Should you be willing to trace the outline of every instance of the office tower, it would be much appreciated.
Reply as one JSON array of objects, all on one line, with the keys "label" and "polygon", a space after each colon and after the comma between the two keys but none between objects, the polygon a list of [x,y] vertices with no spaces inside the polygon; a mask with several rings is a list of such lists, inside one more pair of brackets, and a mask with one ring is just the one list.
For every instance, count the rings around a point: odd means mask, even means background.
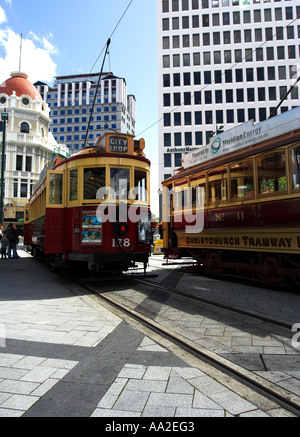
[{"label": "office tower", "polygon": [[[181,167],[181,159],[185,153],[207,144],[213,134],[226,130],[251,119],[257,122],[267,119],[287,93],[300,75],[300,0],[158,0],[158,42],[159,98],[159,139],[160,181],[170,176],[176,167]],[[277,110],[277,115],[300,105],[299,87],[294,87]]]},{"label": "office tower", "polygon": [[[134,135],[135,131],[136,109],[136,103],[134,95],[127,95],[127,87],[125,79],[117,77],[111,72],[102,74],[99,87],[97,92],[97,86],[99,78],[99,74],[86,74],[63,76],[56,77],[52,88],[42,82],[34,83],[45,102],[49,104],[51,110],[50,115],[52,121],[50,129],[56,140],[67,145],[73,154],[85,145],[86,132],[87,136],[86,145],[92,145],[97,137],[102,135],[106,131],[113,130]],[[89,120],[92,108],[94,101],[94,109],[89,127]]]}]

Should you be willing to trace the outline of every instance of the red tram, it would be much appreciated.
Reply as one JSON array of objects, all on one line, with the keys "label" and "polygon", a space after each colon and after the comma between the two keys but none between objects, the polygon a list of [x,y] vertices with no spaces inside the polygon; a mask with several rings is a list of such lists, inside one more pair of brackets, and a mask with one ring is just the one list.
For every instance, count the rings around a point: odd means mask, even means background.
[{"label": "red tram", "polygon": [[[163,182],[163,203],[164,207],[163,228],[165,258],[188,256],[193,257],[206,272],[215,275],[228,275],[248,277],[263,283],[274,285],[283,285],[290,281],[300,286],[300,107],[292,110],[258,124],[246,123],[214,137],[210,144],[185,156],[182,168],[170,178]],[[201,229],[196,224],[197,213],[202,213],[203,221]]]},{"label": "red tram", "polygon": [[120,272],[136,267],[136,262],[141,262],[146,270],[152,242],[150,203],[150,162],[144,155],[145,143],[144,139],[136,140],[130,135],[107,133],[100,137],[94,147],[86,147],[77,154],[65,159],[57,158],[52,164],[47,166],[40,175],[40,179],[25,210],[24,233],[24,244],[30,246],[33,254],[44,257],[51,263],[65,265],[79,262],[88,266],[89,270],[93,272],[113,271]]}]

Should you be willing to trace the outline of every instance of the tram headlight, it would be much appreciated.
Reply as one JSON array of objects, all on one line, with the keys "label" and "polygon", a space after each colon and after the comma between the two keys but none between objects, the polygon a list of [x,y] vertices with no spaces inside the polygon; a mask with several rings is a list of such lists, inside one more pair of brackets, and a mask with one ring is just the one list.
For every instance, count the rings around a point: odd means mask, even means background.
[{"label": "tram headlight", "polygon": [[129,225],[126,223],[116,223],[115,226],[115,230],[117,234],[117,235],[122,236],[126,234],[129,230]]}]

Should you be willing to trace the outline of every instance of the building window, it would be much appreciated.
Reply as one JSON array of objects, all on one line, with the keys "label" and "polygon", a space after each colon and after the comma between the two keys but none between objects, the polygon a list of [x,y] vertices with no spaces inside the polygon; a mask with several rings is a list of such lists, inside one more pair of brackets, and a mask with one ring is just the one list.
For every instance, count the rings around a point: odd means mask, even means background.
[{"label": "building window", "polygon": [[31,172],[32,170],[32,157],[30,156],[26,156],[26,165],[25,169],[27,172]]},{"label": "building window", "polygon": [[17,155],[16,160],[16,170],[18,171],[22,171],[23,156],[21,155]]},{"label": "building window", "polygon": [[165,154],[164,155],[164,167],[171,167],[171,154],[169,153]]},{"label": "building window", "polygon": [[20,197],[23,198],[27,198],[27,181],[25,180],[21,180],[21,188]]},{"label": "building window", "polygon": [[29,133],[30,129],[29,124],[26,122],[22,122],[20,126],[20,132],[23,133]]}]

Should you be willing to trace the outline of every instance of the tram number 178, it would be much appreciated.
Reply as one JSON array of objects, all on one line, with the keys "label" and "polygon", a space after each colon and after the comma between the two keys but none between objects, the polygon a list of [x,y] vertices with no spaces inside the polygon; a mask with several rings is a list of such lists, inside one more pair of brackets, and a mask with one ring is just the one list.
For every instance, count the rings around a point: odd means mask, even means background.
[{"label": "tram number 178", "polygon": [[130,239],[128,238],[118,238],[117,241],[114,237],[112,240],[112,247],[120,247],[118,246],[125,247],[130,247]]}]

